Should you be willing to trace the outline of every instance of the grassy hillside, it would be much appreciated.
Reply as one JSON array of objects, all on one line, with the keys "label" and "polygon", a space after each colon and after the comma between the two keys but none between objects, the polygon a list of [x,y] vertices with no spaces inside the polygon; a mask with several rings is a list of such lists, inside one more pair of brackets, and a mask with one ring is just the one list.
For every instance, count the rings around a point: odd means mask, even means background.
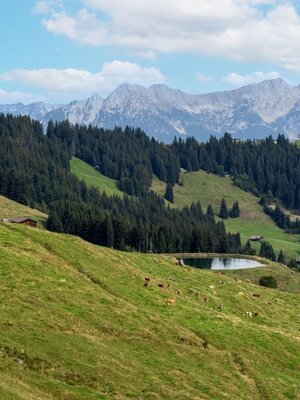
[{"label": "grassy hillside", "polygon": [[24,217],[29,217],[33,218],[42,223],[46,222],[47,216],[47,215],[35,209],[30,208],[20,204],[3,196],[0,195],[0,218],[2,219],[17,217],[17,216]]},{"label": "grassy hillside", "polygon": [[[293,400],[300,399],[299,366],[300,353],[299,338],[299,295],[261,288],[244,282],[237,282],[230,276],[175,266],[173,259],[164,256],[123,253],[91,245],[77,238],[10,224],[0,224],[0,396],[1,400],[38,400],[160,399],[185,400],[196,399]],[[246,310],[259,314],[251,319],[244,316]],[[150,277],[150,285],[144,288],[144,277]],[[167,305],[167,298],[176,300],[174,305]],[[253,293],[261,294],[260,298],[253,297]],[[165,287],[158,287],[161,282]]]},{"label": "grassy hillside", "polygon": [[84,180],[89,187],[93,186],[98,188],[101,192],[105,191],[107,195],[117,195],[122,196],[125,194],[117,188],[117,181],[109,178],[103,175],[98,171],[83,161],[78,158],[73,157],[70,163],[71,168],[71,172],[81,179]]},{"label": "grassy hillside", "polygon": [[[277,253],[282,249],[290,257],[299,257],[300,253],[300,235],[290,235],[279,229],[269,217],[265,215],[261,207],[258,203],[259,199],[253,195],[242,190],[232,184],[232,180],[229,177],[223,178],[213,174],[209,174],[203,171],[181,174],[182,186],[177,185],[174,189],[174,202],[176,206],[181,207],[191,204],[194,201],[200,201],[205,211],[208,204],[212,204],[216,214],[218,214],[220,209],[220,201],[224,197],[227,203],[229,209],[232,205],[233,201],[238,200],[240,206],[241,214],[240,218],[236,219],[229,219],[225,221],[227,229],[232,232],[240,232],[244,243],[251,235],[261,235],[272,244]],[[159,194],[163,195],[165,188],[164,183],[155,178],[152,184],[153,190]]]}]

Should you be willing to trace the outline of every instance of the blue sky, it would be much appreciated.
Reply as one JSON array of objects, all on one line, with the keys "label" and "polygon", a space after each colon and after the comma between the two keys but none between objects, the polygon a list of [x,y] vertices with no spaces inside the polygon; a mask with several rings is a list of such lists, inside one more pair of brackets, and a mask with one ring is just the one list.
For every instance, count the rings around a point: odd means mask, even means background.
[{"label": "blue sky", "polygon": [[148,86],[154,83],[161,83],[191,93],[201,93],[231,89],[262,80],[283,77],[292,85],[300,84],[300,14],[299,1],[263,0],[131,0],[127,3],[123,0],[8,0],[1,3],[0,26],[1,39],[0,46],[1,57],[0,70],[0,104],[19,102],[29,103],[34,101],[65,102],[77,98],[85,98],[95,93],[105,96],[123,82],[142,84]]}]

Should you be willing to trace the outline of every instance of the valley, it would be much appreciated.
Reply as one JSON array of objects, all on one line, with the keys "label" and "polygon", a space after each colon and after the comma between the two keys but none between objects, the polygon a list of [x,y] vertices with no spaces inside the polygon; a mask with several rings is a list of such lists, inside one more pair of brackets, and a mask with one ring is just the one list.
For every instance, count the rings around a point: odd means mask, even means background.
[{"label": "valley", "polygon": [[249,0],[104,1],[100,0],[11,0],[1,2],[0,133],[0,400],[300,400],[300,44],[300,8],[297,1]]}]

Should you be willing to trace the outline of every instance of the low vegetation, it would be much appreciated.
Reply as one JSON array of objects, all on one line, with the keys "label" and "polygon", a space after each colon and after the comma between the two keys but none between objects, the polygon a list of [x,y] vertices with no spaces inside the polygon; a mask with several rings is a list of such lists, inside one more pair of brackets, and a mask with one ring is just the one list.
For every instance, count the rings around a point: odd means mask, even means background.
[{"label": "low vegetation", "polygon": [[[221,274],[177,266],[171,257],[148,254],[124,253],[89,244],[76,237],[10,224],[0,224],[0,396],[1,400],[42,400],[156,399],[177,400],[204,399],[299,400],[299,360],[300,356],[298,319],[299,295],[261,287],[247,283],[245,279],[233,279],[233,274]],[[284,267],[270,264],[269,268],[281,274],[293,272]],[[265,269],[256,268],[257,274],[266,275]]]},{"label": "low vegetation", "polygon": [[269,276],[262,276],[259,281],[260,286],[276,289],[277,287],[277,282],[275,278],[271,275],[267,275]]}]

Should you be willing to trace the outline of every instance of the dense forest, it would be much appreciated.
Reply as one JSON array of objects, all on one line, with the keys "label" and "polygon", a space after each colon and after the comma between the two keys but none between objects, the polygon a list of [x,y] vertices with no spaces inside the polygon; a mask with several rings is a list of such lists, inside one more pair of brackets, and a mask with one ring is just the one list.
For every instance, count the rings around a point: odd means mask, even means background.
[{"label": "dense forest", "polygon": [[[163,200],[152,192],[142,189],[139,197],[109,197],[93,188],[89,188],[69,172],[69,160],[74,151],[74,143],[69,143],[68,138],[73,132],[68,123],[63,130],[64,123],[56,126],[61,128],[60,135],[54,135],[49,128],[47,135],[44,135],[40,124],[25,117],[17,117],[0,115],[0,193],[12,199],[41,209],[49,213],[48,228],[55,231],[75,234],[94,243],[125,250],[135,249],[139,251],[164,252],[205,251],[209,252],[236,253],[242,251],[239,234],[227,234],[223,222],[216,222],[212,215],[203,212],[200,203],[194,204],[181,210],[172,209],[165,207]],[[135,156],[145,162],[145,155],[141,154],[146,136],[138,132],[137,141],[141,146],[132,157],[134,163]],[[124,154],[124,166],[132,163],[131,156]],[[141,185],[137,174],[136,178],[141,188],[146,187],[146,182]],[[131,139],[129,132],[119,134]],[[153,146],[160,146],[153,141]]]},{"label": "dense forest", "polygon": [[179,180],[180,167],[190,171],[196,171],[200,169],[221,175],[230,174],[233,178],[236,185],[257,195],[270,195],[279,200],[286,208],[300,210],[300,149],[281,134],[275,141],[271,136],[257,143],[249,140],[245,142],[236,142],[228,133],[219,139],[213,137],[206,143],[198,143],[194,138],[189,138],[185,141],[175,139],[171,145],[166,145],[148,137],[139,129],[126,128],[124,132],[118,128],[112,131],[93,127],[71,126],[67,121],[55,124],[50,122],[48,128],[48,137],[60,139],[67,147],[71,155],[75,155],[89,164],[98,168],[103,174],[119,181],[120,189],[129,194],[139,195],[147,191],[151,183],[151,178],[153,174],[172,186]]},{"label": "dense forest", "polygon": [[[223,222],[216,222],[210,206],[205,212],[199,202],[181,210],[166,207],[162,199],[149,190],[153,173],[166,183],[166,188],[170,190],[179,179],[180,169],[193,170],[201,169],[221,175],[231,173],[237,185],[258,194],[270,193],[288,207],[299,208],[300,168],[300,150],[281,135],[276,144],[271,137],[258,144],[253,142],[237,143],[227,133],[219,140],[212,137],[208,143],[200,144],[191,137],[184,141],[176,140],[169,146],[148,137],[139,129],[122,129],[106,130],[92,127],[72,126],[67,121],[54,124],[50,122],[45,135],[40,123],[27,117],[0,116],[0,193],[14,200],[49,212],[48,229],[75,234],[94,243],[121,249],[156,252],[217,252],[228,253],[251,252],[249,246],[242,248],[239,234],[227,234]],[[94,188],[88,189],[84,183],[70,173],[69,160],[75,155],[98,169],[105,175],[118,180],[121,190],[135,196],[120,198],[116,196],[109,197]],[[239,214],[238,202],[228,215],[236,218]]]}]

